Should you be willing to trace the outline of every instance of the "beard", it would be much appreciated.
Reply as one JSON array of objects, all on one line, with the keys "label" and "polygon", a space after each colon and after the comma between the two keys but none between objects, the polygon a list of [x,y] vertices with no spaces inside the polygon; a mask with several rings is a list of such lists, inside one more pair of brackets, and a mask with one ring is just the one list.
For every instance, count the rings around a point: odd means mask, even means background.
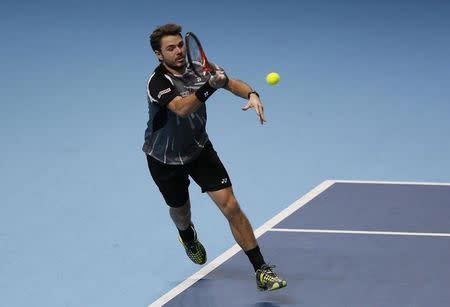
[{"label": "beard", "polygon": [[178,64],[175,62],[171,63],[167,62],[165,62],[165,66],[166,65],[170,68],[180,72],[184,72],[184,69],[185,71],[187,64],[185,60],[183,63],[184,64]]}]

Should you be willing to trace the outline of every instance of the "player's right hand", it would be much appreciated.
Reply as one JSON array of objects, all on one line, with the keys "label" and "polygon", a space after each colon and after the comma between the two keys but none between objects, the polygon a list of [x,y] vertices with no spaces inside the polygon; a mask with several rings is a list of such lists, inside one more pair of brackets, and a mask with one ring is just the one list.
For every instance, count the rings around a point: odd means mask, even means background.
[{"label": "player's right hand", "polygon": [[210,85],[214,88],[218,89],[223,87],[226,86],[227,82],[228,82],[228,78],[224,70],[220,68],[218,69],[216,69],[215,74],[211,76],[209,80],[208,81]]}]

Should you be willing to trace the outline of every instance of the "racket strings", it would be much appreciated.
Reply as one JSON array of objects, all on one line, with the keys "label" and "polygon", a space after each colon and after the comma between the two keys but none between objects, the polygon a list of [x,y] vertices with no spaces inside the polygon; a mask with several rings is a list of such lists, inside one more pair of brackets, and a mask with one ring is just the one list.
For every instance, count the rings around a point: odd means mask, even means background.
[{"label": "racket strings", "polygon": [[188,55],[188,59],[189,63],[196,74],[200,76],[200,75],[204,76],[213,71],[208,62],[204,51],[195,35],[190,34],[186,36],[186,42]]}]

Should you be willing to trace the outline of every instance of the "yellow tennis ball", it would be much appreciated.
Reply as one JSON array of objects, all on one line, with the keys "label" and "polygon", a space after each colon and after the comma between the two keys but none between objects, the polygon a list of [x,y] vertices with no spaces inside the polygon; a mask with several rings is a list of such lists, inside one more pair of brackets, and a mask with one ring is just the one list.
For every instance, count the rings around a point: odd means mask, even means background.
[{"label": "yellow tennis ball", "polygon": [[275,72],[270,72],[266,77],[266,82],[270,85],[274,85],[278,83],[280,79],[280,78],[279,74]]}]

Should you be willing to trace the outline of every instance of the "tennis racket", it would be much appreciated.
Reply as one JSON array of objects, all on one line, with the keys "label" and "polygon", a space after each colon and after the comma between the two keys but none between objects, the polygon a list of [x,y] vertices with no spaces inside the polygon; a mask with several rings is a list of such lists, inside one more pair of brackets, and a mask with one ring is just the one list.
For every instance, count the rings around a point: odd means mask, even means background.
[{"label": "tennis racket", "polygon": [[187,32],[185,38],[186,50],[188,62],[190,66],[193,70],[196,75],[200,77],[204,77],[207,73],[214,75],[216,71],[213,65],[208,62],[207,58],[200,42],[198,38],[195,34],[191,32]]}]

